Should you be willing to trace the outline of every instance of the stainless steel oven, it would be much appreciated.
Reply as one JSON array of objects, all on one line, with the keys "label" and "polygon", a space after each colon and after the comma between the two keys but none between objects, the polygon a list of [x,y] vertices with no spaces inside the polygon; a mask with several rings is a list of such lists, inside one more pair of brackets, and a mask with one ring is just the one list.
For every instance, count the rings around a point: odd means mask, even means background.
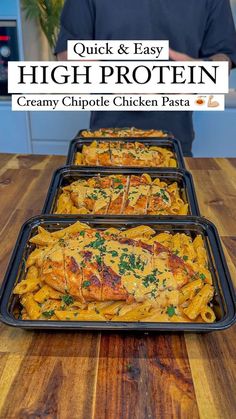
[{"label": "stainless steel oven", "polygon": [[8,61],[18,61],[19,59],[18,37],[17,34],[17,24],[16,20],[0,20],[0,97],[9,96],[8,91]]}]

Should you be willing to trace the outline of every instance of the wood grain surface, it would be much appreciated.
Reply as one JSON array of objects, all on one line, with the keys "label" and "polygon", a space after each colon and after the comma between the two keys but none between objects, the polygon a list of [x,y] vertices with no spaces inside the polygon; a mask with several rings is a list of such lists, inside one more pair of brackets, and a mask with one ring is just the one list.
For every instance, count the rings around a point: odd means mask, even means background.
[{"label": "wood grain surface", "polygon": [[[236,417],[236,330],[235,326],[225,331],[206,334],[111,333],[55,332],[33,332],[14,329],[1,324],[0,355],[0,419],[52,418],[73,419],[120,419],[173,418],[230,419]],[[53,171],[65,163],[65,157],[51,156],[6,155],[0,155],[0,186],[1,206],[0,229],[0,263],[2,280],[16,239],[21,225],[29,217],[39,214],[42,208]],[[194,178],[201,213],[215,223],[220,233],[234,284],[236,287],[236,159],[187,159],[187,165]]]}]

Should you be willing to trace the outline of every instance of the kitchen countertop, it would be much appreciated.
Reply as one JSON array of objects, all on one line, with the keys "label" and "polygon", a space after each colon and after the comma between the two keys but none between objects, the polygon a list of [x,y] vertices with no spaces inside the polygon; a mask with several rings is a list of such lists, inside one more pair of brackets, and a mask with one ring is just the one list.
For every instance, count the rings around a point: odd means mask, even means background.
[{"label": "kitchen countertop", "polygon": [[[236,410],[236,325],[225,331],[205,334],[161,333],[131,333],[33,332],[11,328],[1,324],[0,329],[1,336],[0,343],[1,362],[0,367],[0,419],[27,418],[60,418],[65,419],[116,418],[186,418],[221,419],[233,418]],[[0,182],[1,204],[0,231],[0,263],[2,279],[21,225],[27,218],[40,213],[53,171],[65,163],[65,157],[55,156],[4,155],[0,156]],[[236,287],[236,159],[186,159],[187,165],[194,177],[201,213],[215,223],[219,231],[232,277]]]}]

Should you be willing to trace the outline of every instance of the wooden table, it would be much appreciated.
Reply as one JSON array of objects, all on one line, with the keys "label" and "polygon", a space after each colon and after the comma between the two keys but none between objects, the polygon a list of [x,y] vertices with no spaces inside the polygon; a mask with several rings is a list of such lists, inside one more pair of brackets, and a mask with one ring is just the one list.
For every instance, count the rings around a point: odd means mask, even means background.
[{"label": "wooden table", "polygon": [[[30,332],[11,328],[2,324],[0,344],[1,359],[0,370],[0,419],[49,418],[76,419],[105,418],[114,419],[127,418],[132,419],[161,418],[216,418],[223,419],[236,417],[236,339],[235,326],[223,332],[201,334],[93,333],[83,333],[79,332],[61,333]],[[2,278],[21,225],[27,218],[40,213],[53,170],[65,163],[65,157],[0,155],[0,189],[1,203],[0,236],[1,247],[0,252],[1,276]],[[193,174],[202,214],[213,221],[217,226],[221,235],[228,263],[235,285],[236,275],[236,159],[188,159],[187,164]]]}]

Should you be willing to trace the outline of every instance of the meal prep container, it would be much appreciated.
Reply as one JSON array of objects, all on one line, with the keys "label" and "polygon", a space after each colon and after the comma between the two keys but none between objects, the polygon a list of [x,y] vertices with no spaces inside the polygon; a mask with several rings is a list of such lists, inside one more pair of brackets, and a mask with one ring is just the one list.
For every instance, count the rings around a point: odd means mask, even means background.
[{"label": "meal prep container", "polygon": [[174,332],[181,331],[206,332],[226,329],[235,322],[235,298],[233,288],[218,234],[213,224],[205,219],[199,217],[183,216],[178,218],[166,217],[159,219],[155,217],[150,218],[140,217],[131,220],[124,217],[116,217],[113,221],[99,217],[89,218],[85,216],[80,221],[88,224],[98,229],[106,229],[110,227],[125,229],[144,224],[150,226],[158,232],[168,231],[176,233],[180,232],[188,234],[194,237],[198,234],[202,235],[204,240],[206,249],[208,254],[209,266],[213,279],[216,294],[213,300],[213,306],[216,317],[215,323],[177,323],[171,322],[167,323],[161,322],[144,323],[140,322],[105,322],[56,321],[34,320],[25,320],[17,319],[14,315],[15,311],[19,308],[19,301],[18,296],[14,296],[12,291],[15,285],[25,277],[25,261],[35,246],[29,242],[29,239],[36,234],[39,226],[54,231],[67,227],[78,220],[74,217],[64,217],[49,215],[43,215],[32,218],[24,224],[21,230],[1,289],[0,300],[0,316],[1,321],[9,325],[26,329],[71,330],[118,330],[123,331],[127,330],[146,331],[169,331]]},{"label": "meal prep container", "polygon": [[[87,167],[79,167],[79,169],[69,166],[64,166],[55,171],[50,185],[45,203],[42,212],[48,214],[53,214],[55,209],[58,198],[61,193],[63,187],[64,187],[79,179],[87,179],[97,175],[99,173],[102,177],[116,174],[129,175],[141,175],[146,172],[142,169],[128,168],[130,169],[116,168],[111,169],[107,168],[102,168],[98,173],[98,169]],[[192,215],[200,215],[192,177],[190,173],[184,170],[178,169],[155,169],[151,168],[147,172],[153,180],[158,178],[167,183],[177,182],[180,189],[180,196],[185,202],[189,204],[189,213]]]},{"label": "meal prep container", "polygon": [[[74,165],[75,157],[76,152],[82,152],[83,145],[90,145],[93,141],[112,142],[120,141],[129,142],[139,142],[148,146],[156,146],[166,148],[172,151],[177,161],[177,168],[185,169],[185,165],[181,146],[180,142],[176,139],[168,138],[154,138],[156,137],[148,138],[121,138],[123,137],[117,138],[101,138],[97,137],[91,138],[86,138],[82,137],[80,138],[76,138],[71,141],[69,148],[67,161],[66,165]],[[144,171],[149,168],[141,167]],[[102,166],[94,166],[98,168]],[[81,166],[76,165],[80,168]]]},{"label": "meal prep container", "polygon": [[[98,130],[81,129],[77,134],[75,137],[76,139],[81,138],[89,138],[87,137],[83,137],[82,133],[85,131],[93,132]],[[173,134],[170,132],[165,130],[161,130],[162,129],[158,130],[155,131],[161,131],[164,135],[165,133],[166,137],[159,137],[162,138],[174,138]],[[117,129],[124,130],[129,130],[132,128],[128,127],[124,127],[120,128],[116,128],[117,131]],[[119,137],[119,139],[125,138],[123,139],[130,138],[131,138],[131,137]],[[103,128],[104,130],[109,129],[115,129],[113,128]],[[139,137],[132,136],[133,139],[134,138],[142,138],[142,137]],[[143,138],[155,138],[153,137],[143,137]],[[144,131],[151,131],[149,130],[141,130]],[[108,138],[106,137],[101,137],[104,138]],[[113,137],[111,138],[115,138],[117,137]]]}]

